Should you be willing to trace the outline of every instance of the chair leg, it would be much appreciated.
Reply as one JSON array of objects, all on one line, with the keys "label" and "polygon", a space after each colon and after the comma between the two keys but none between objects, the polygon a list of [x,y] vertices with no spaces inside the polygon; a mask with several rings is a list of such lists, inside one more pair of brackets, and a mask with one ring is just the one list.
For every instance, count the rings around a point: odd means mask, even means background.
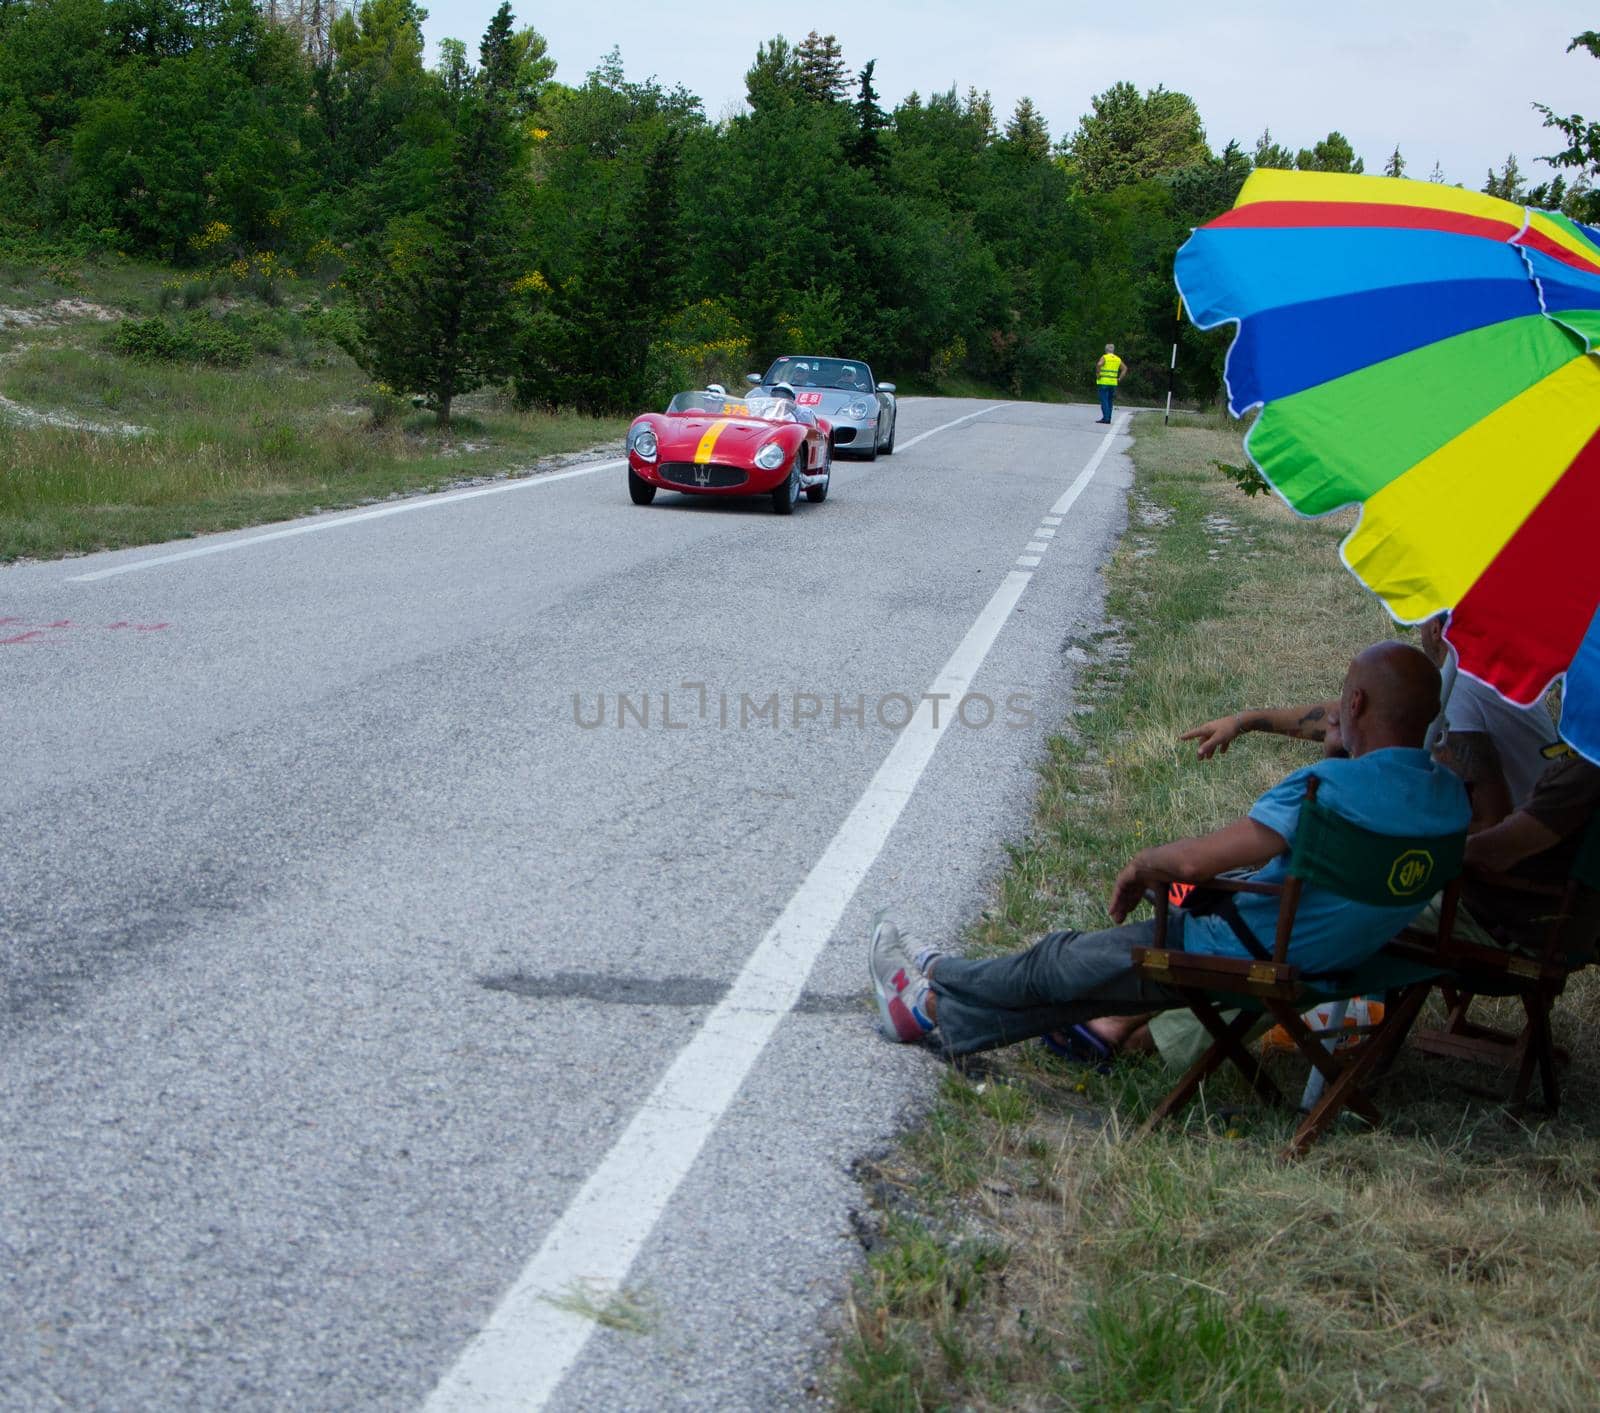
[{"label": "chair leg", "polygon": [[1231,1024],[1223,1020],[1220,1013],[1203,993],[1183,991],[1185,996],[1197,1016],[1213,1036],[1222,1053],[1248,1081],[1259,1098],[1272,1105],[1284,1105],[1287,1101],[1267,1074],[1259,1058],[1248,1049],[1243,1038],[1255,1023],[1255,1017],[1248,1011],[1241,1012]]},{"label": "chair leg", "polygon": [[1536,1068],[1539,1075],[1546,1108],[1553,1115],[1559,1108],[1559,1088],[1550,1018],[1554,997],[1549,988],[1542,986],[1522,996],[1527,1020],[1517,1053],[1518,1069],[1511,1091],[1509,1108],[1518,1112],[1526,1106]]},{"label": "chair leg", "polygon": [[1342,1071],[1326,1089],[1320,1101],[1300,1124],[1285,1151],[1285,1157],[1300,1157],[1318,1139],[1345,1106],[1362,1113],[1357,1101],[1362,1099],[1360,1086],[1386,1066],[1413,1023],[1432,986],[1432,982],[1419,982],[1406,989],[1377,1032],[1349,1058]]},{"label": "chair leg", "polygon": [[1536,993],[1528,993],[1521,997],[1527,1019],[1512,1056],[1516,1071],[1509,1097],[1509,1107],[1515,1111],[1525,1107],[1539,1057],[1539,998]]},{"label": "chair leg", "polygon": [[[1394,1064],[1421,1013],[1429,992],[1436,983],[1431,980],[1390,992],[1386,998],[1385,1026],[1374,1039],[1382,1045],[1380,1057],[1374,1063],[1373,1076],[1380,1077],[1386,1075]],[[1402,1015],[1402,1009],[1416,987],[1422,988],[1413,1005]]]},{"label": "chair leg", "polygon": [[1155,1108],[1140,1129],[1141,1134],[1149,1133],[1154,1127],[1189,1104],[1204,1081],[1227,1061],[1231,1061],[1244,1072],[1258,1093],[1270,1101],[1283,1102],[1281,1095],[1253,1061],[1242,1041],[1256,1019],[1249,1013],[1243,1013],[1231,1023],[1225,1021],[1199,992],[1190,998],[1192,1009],[1213,1038],[1213,1043],[1189,1069]]},{"label": "chair leg", "polygon": [[1544,995],[1540,1016],[1539,1051],[1540,1074],[1547,1110],[1554,1115],[1559,1109],[1560,1095],[1556,1064],[1556,1049],[1554,1045],[1551,1019],[1554,996]]},{"label": "chair leg", "polygon": [[[1323,1097],[1349,1069],[1351,1065],[1329,1053],[1310,1031],[1299,1014],[1288,1003],[1268,1000],[1267,1005],[1301,1053],[1323,1077],[1327,1086]],[[1345,1086],[1343,1105],[1351,1108],[1373,1125],[1382,1119],[1375,1105],[1362,1094]]]}]

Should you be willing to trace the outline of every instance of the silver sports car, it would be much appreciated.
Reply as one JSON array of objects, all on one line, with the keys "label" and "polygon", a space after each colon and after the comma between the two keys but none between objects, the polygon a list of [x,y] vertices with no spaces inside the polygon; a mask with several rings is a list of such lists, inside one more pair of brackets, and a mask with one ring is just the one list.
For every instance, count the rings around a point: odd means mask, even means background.
[{"label": "silver sports car", "polygon": [[763,374],[747,374],[747,382],[765,389],[784,384],[794,390],[797,402],[812,409],[832,425],[832,445],[841,452],[865,454],[869,459],[894,453],[897,412],[894,383],[876,383],[872,371],[863,361],[805,355],[778,358]]}]

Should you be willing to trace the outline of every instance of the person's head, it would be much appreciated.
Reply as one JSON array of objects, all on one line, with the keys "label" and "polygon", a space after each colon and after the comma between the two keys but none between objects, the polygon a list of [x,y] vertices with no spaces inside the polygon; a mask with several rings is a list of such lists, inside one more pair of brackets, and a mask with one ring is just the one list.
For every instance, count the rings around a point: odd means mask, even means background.
[{"label": "person's head", "polygon": [[796,390],[789,384],[785,382],[778,382],[771,387],[772,397],[796,401]]},{"label": "person's head", "polygon": [[1384,747],[1422,747],[1430,725],[1440,710],[1440,673],[1424,652],[1417,647],[1397,641],[1384,641],[1365,649],[1350,662],[1333,726],[1349,756],[1356,757]]},{"label": "person's head", "polygon": [[1113,343],[1107,343],[1105,346],[1105,354],[1113,354],[1115,351],[1115,347]]},{"label": "person's head", "polygon": [[1436,667],[1443,669],[1449,657],[1450,649],[1444,638],[1444,632],[1449,620],[1449,613],[1439,613],[1419,626],[1419,641],[1422,650]]}]

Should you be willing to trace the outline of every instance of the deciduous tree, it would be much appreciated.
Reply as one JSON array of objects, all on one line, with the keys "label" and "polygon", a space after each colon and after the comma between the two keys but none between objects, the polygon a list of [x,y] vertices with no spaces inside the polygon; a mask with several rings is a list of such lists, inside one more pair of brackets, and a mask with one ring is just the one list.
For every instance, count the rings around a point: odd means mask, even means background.
[{"label": "deciduous tree", "polygon": [[1159,86],[1143,94],[1131,83],[1121,81],[1092,99],[1092,111],[1081,118],[1077,129],[1064,147],[1084,191],[1101,192],[1179,171],[1210,156],[1197,108],[1190,96]]}]

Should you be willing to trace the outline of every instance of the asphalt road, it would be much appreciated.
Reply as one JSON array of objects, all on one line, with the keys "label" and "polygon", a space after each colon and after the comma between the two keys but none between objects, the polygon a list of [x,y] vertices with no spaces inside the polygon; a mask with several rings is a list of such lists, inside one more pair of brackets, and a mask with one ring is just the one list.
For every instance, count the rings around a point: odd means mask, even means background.
[{"label": "asphalt road", "polygon": [[[1070,714],[1075,642],[1099,625],[1099,568],[1122,526],[1129,475],[1120,430],[1096,427],[1089,407],[906,400],[894,458],[838,465],[829,501],[780,520],[761,504],[672,497],[634,508],[618,468],[166,546],[0,569],[0,1376],[0,1408],[772,1408],[805,1405],[857,1247],[851,1160],[883,1146],[931,1091],[936,1062],[877,1039],[863,974],[869,917],[886,905],[921,937],[954,938],[1026,823],[1042,737]],[[930,730],[928,693],[943,673],[971,693],[965,717]],[[581,1310],[602,1305],[625,1328],[600,1327]]]}]

